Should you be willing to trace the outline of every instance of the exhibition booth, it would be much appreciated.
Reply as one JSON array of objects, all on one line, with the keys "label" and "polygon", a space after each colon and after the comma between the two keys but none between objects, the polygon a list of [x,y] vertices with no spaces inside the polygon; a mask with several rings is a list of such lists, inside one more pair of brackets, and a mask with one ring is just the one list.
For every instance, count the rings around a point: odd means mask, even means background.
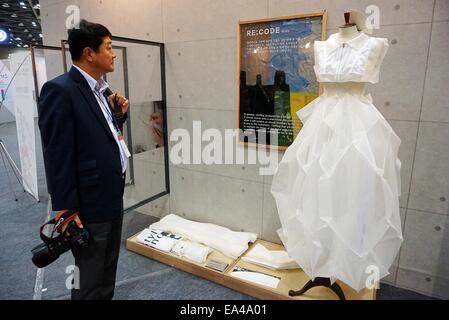
[{"label": "exhibition booth", "polygon": [[[444,110],[440,124],[433,106],[441,104],[442,97],[432,100],[428,85],[438,76],[435,66],[443,50],[437,42],[447,38],[447,17],[434,15],[445,8],[439,0],[430,13],[428,6],[405,0],[393,7],[383,1],[367,7],[354,2],[339,5],[330,3],[306,4],[270,0],[260,11],[252,0],[245,5],[231,1],[236,7],[216,21],[203,14],[194,19],[199,4],[185,5],[189,18],[183,17],[176,5],[152,0],[139,14],[136,8],[126,8],[113,19],[103,13],[113,11],[115,5],[82,1],[76,2],[82,18],[109,25],[115,57],[115,70],[103,77],[112,90],[121,92],[129,101],[128,117],[122,131],[129,153],[123,200],[125,215],[134,212],[155,217],[156,223],[139,226],[139,231],[125,240],[127,250],[259,299],[304,300],[375,300],[380,281],[443,299],[449,297],[445,267],[447,261],[444,230],[447,225],[447,167],[436,158],[427,163],[425,152],[447,159],[445,136],[448,117]],[[21,163],[14,169],[27,192],[39,201],[36,161],[35,109],[44,83],[70,70],[72,66],[67,39],[57,28],[68,20],[43,21],[44,45],[37,45],[0,61],[8,73],[0,84],[3,93],[9,88],[7,99],[2,98],[2,106],[15,115]],[[53,16],[60,14],[70,1],[42,1],[42,10]],[[217,14],[232,5],[206,4],[206,12]],[[119,26],[115,20],[135,13],[135,23],[128,20]],[[14,165],[3,142],[0,151]],[[145,24],[148,16],[152,17],[148,33]],[[420,49],[413,53],[415,40]]]}]

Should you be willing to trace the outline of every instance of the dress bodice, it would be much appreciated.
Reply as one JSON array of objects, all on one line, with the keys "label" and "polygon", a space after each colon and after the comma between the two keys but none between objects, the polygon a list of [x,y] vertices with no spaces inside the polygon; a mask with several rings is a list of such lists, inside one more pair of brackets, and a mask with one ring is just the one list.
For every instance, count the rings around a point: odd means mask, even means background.
[{"label": "dress bodice", "polygon": [[388,40],[384,38],[379,38],[371,37],[362,32],[356,37],[348,41],[343,42],[337,33],[330,36],[328,40],[324,41],[315,41],[314,46],[315,63],[314,68],[317,78],[319,82],[364,82],[377,83],[379,80],[379,69],[388,48]]}]

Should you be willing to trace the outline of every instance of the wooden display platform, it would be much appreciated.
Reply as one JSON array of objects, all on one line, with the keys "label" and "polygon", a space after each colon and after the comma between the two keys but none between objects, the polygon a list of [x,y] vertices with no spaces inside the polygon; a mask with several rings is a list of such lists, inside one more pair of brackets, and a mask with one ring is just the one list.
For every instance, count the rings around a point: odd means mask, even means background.
[{"label": "wooden display platform", "polygon": [[[322,287],[315,287],[300,296],[290,297],[288,294],[289,290],[297,290],[303,287],[310,279],[301,269],[286,270],[276,271],[247,262],[240,259],[234,260],[214,250],[209,255],[205,264],[196,263],[178,256],[172,253],[168,253],[141,244],[136,241],[137,234],[127,239],[127,249],[174,267],[230,288],[253,297],[260,299],[272,300],[276,299],[287,300],[338,300],[337,295],[328,288]],[[230,275],[235,266],[239,266],[251,270],[275,276],[281,278],[278,287],[274,289],[267,286],[263,286],[237,278]],[[341,287],[347,300],[375,300],[376,292],[375,288],[371,290],[365,289],[358,293],[344,283],[337,281]],[[226,262],[229,264],[224,272],[219,272],[205,266],[210,259]],[[255,243],[250,245],[248,251],[258,242],[270,250],[284,250],[284,246],[261,240],[257,240]]]}]

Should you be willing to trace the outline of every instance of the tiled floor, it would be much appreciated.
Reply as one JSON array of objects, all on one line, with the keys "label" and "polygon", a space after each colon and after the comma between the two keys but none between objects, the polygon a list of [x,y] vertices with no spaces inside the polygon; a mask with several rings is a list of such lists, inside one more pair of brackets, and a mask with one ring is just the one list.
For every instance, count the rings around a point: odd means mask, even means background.
[{"label": "tiled floor", "polygon": [[[67,268],[73,265],[73,258],[70,253],[64,254],[55,262],[40,271],[32,264],[30,250],[40,242],[38,228],[47,218],[48,197],[46,190],[44,172],[40,148],[38,145],[38,171],[40,204],[26,194],[15,179],[9,166],[5,167],[0,158],[0,217],[2,224],[0,236],[0,269],[2,273],[0,277],[0,299],[69,299],[70,293],[65,284],[70,272]],[[152,260],[129,251],[125,248],[125,240],[156,220],[153,217],[132,212],[125,215],[121,249],[117,277],[115,299],[186,299],[199,300],[203,299],[214,300],[245,300],[253,298],[222,286]],[[418,299],[432,299],[410,291],[383,284],[377,294],[377,300]],[[5,143],[14,160],[18,162],[17,141],[15,137],[15,126],[11,124],[4,125],[0,124],[0,137]]]}]

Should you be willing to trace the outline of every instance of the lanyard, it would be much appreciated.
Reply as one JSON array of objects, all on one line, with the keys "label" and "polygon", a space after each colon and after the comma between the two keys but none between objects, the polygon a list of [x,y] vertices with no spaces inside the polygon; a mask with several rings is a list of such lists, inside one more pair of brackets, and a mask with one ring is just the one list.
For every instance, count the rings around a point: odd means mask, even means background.
[{"label": "lanyard", "polygon": [[97,94],[98,90],[94,90],[94,92],[95,96],[99,99],[101,103],[100,106],[104,113],[104,106],[106,109],[106,111],[114,126],[116,130],[118,142],[118,146],[120,150],[120,157],[122,168],[126,169],[126,158],[131,156],[131,155],[127,147],[122,135],[121,131],[118,126],[117,121],[115,117],[115,114],[113,114],[111,108],[103,102],[103,99]]},{"label": "lanyard", "polygon": [[100,101],[102,106],[101,107],[103,110],[105,106],[106,107],[106,111],[114,126],[118,134],[121,135],[121,132],[119,128],[115,117],[112,113],[112,111],[108,104],[107,107],[104,103],[102,98],[98,95],[96,90],[94,90],[94,93]]}]

